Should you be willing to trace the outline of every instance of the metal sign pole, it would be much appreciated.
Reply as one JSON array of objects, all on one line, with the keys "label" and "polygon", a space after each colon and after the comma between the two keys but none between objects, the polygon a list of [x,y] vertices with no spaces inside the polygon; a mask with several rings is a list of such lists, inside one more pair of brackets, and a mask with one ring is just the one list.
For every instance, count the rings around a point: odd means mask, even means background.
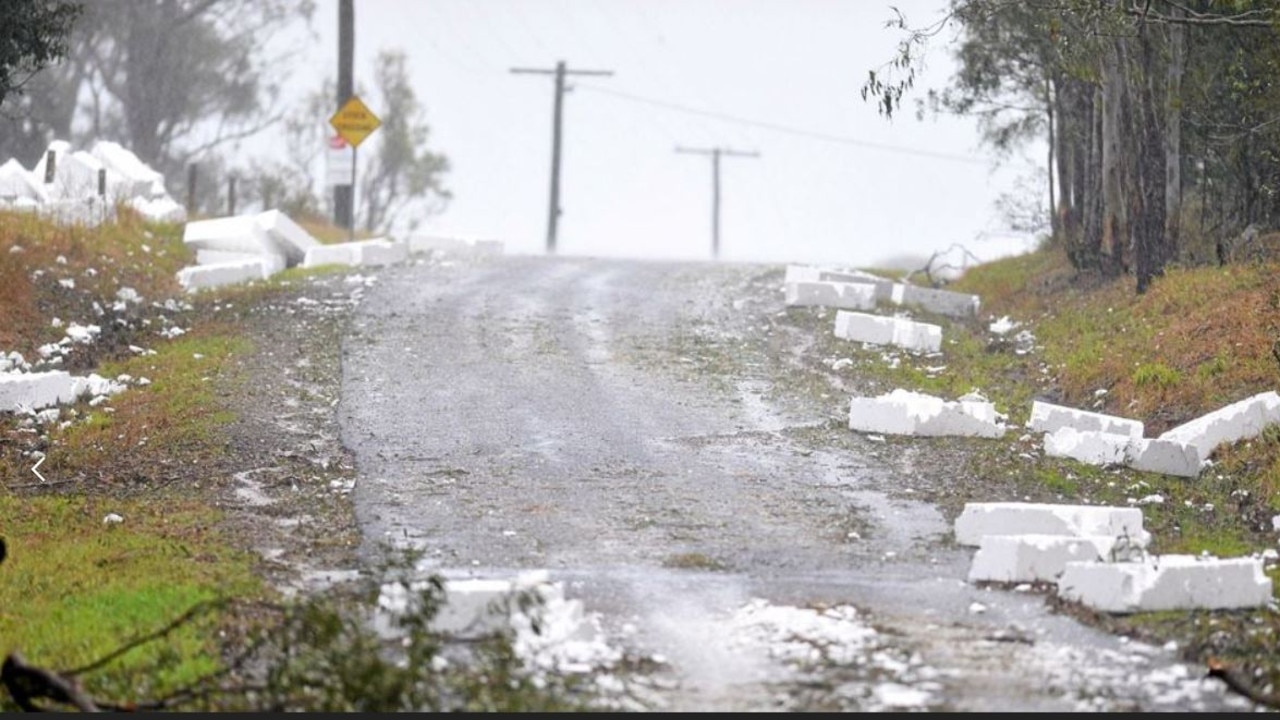
[{"label": "metal sign pole", "polygon": [[358,145],[352,145],[351,189],[350,191],[351,205],[351,210],[348,218],[349,228],[349,241],[354,241],[354,233],[356,210],[356,177],[357,155]]}]

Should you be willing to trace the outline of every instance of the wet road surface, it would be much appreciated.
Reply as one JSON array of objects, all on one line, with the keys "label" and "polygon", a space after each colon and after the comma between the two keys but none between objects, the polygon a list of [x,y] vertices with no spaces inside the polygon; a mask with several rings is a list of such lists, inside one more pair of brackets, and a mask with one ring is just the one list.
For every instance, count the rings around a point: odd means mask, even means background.
[{"label": "wet road surface", "polygon": [[[424,550],[423,570],[454,577],[507,577],[522,570],[544,569],[595,616],[611,642],[659,662],[655,678],[627,692],[646,710],[1240,710],[1248,707],[1166,649],[1131,644],[1049,612],[1041,595],[976,588],[964,582],[972,551],[944,543],[949,528],[934,507],[890,498],[885,489],[911,482],[902,469],[809,442],[815,428],[831,430],[833,408],[800,399],[783,410],[764,398],[782,363],[748,354],[721,363],[751,323],[735,320],[749,280],[777,267],[560,257],[506,257],[450,264],[420,263],[387,269],[367,295],[343,344],[342,439],[357,457],[356,509],[371,563],[382,543]],[[749,299],[760,313],[782,309],[781,292]]]}]

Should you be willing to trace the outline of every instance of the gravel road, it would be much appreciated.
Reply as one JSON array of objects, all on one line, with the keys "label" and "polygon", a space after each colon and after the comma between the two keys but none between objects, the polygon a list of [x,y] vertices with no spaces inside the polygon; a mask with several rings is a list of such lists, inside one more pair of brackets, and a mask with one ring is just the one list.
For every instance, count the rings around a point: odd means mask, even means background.
[{"label": "gravel road", "polygon": [[422,570],[452,577],[509,577],[521,571],[544,570],[586,609],[604,644],[647,661],[625,673],[597,668],[631,710],[1250,710],[1167,648],[1149,647],[1093,630],[1048,609],[1043,594],[978,588],[964,582],[972,551],[950,543],[949,525],[934,505],[910,499],[910,488],[948,482],[944,468],[910,468],[883,460],[874,441],[846,430],[839,419],[848,396],[835,391],[780,397],[776,390],[803,344],[774,330],[783,307],[777,266],[508,255],[453,263],[419,263],[387,268],[362,299],[343,339],[339,421],[343,445],[354,453],[357,477],[353,496],[364,562],[372,565],[386,544],[423,550]]}]

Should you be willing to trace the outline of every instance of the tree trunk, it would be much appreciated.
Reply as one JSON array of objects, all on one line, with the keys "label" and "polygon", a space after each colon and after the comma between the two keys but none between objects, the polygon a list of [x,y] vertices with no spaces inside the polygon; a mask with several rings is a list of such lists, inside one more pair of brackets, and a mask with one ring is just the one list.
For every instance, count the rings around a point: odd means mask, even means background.
[{"label": "tree trunk", "polygon": [[[1182,161],[1181,146],[1182,82],[1185,63],[1185,27],[1179,24],[1170,24],[1169,29],[1169,63],[1167,71],[1165,117],[1165,235],[1166,261],[1176,258],[1181,250],[1182,190],[1181,165]],[[1170,5],[1170,16],[1180,17],[1183,12],[1181,7]]]},{"label": "tree trunk", "polygon": [[1103,104],[1103,89],[1095,86],[1090,94],[1091,99],[1088,131],[1085,136],[1085,162],[1081,178],[1083,187],[1082,200],[1082,236],[1077,267],[1081,269],[1103,269],[1104,204],[1103,137],[1104,113]]},{"label": "tree trunk", "polygon": [[1135,275],[1137,294],[1143,294],[1155,278],[1162,275],[1166,260],[1170,255],[1164,235],[1166,220],[1165,192],[1167,168],[1164,139],[1160,125],[1162,111],[1161,94],[1156,91],[1156,72],[1150,27],[1142,24],[1138,29],[1139,55],[1140,66],[1134,89],[1134,134],[1138,142],[1138,162],[1135,175],[1137,180],[1138,194],[1133,198],[1135,211],[1133,217]]},{"label": "tree trunk", "polygon": [[1102,101],[1101,144],[1102,198],[1101,251],[1104,261],[1104,270],[1124,272],[1127,268],[1128,253],[1126,249],[1131,237],[1128,207],[1130,170],[1126,153],[1126,142],[1127,64],[1126,40],[1117,36],[1104,50],[1102,60]]},{"label": "tree trunk", "polygon": [[1057,143],[1057,129],[1055,125],[1054,99],[1055,95],[1054,85],[1046,72],[1044,80],[1045,95],[1044,100],[1048,135],[1047,152],[1048,197],[1049,203],[1051,230],[1051,236],[1057,237],[1063,232],[1063,223],[1059,213],[1059,206],[1055,183],[1057,169],[1061,164],[1061,158],[1056,157]]}]

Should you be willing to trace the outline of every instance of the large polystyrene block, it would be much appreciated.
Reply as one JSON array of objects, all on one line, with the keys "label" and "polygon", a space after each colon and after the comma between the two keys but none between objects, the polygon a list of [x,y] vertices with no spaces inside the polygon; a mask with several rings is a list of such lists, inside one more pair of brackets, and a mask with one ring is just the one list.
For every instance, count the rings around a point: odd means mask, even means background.
[{"label": "large polystyrene block", "polygon": [[325,245],[318,245],[307,250],[301,267],[308,268],[332,264],[336,265],[353,266],[359,264],[357,249],[354,243],[337,243]]},{"label": "large polystyrene block", "polygon": [[820,275],[821,269],[813,266],[799,265],[789,265],[785,268],[784,279],[784,286],[791,283],[806,282],[817,282],[821,280]]},{"label": "large polystyrene block", "polygon": [[1168,440],[1138,438],[1130,440],[1127,450],[1127,464],[1134,469],[1183,477],[1197,477],[1203,468],[1204,460],[1196,446]]},{"label": "large polystyrene block", "polygon": [[1232,404],[1171,429],[1160,435],[1158,439],[1196,446],[1203,458],[1208,458],[1216,447],[1225,442],[1234,442],[1255,437],[1267,426],[1280,421],[1280,395],[1273,391],[1266,391]]},{"label": "large polystyrene block", "polygon": [[942,328],[937,325],[913,321],[905,318],[888,317],[837,309],[834,331],[837,337],[849,340],[874,344],[893,345],[918,353],[937,352],[941,346]]},{"label": "large polystyrene block", "polygon": [[1036,400],[1033,402],[1028,427],[1033,430],[1043,432],[1052,432],[1063,427],[1069,427],[1081,431],[1095,431],[1121,435],[1136,438],[1143,438],[1144,424],[1140,421],[1071,408]]},{"label": "large polystyrene block", "polygon": [[894,327],[893,318],[863,313],[839,310],[836,314],[834,332],[837,337],[844,339],[875,344],[889,344],[893,338]]},{"label": "large polystyrene block", "polygon": [[868,310],[875,307],[874,286],[866,283],[857,284],[836,282],[815,281],[786,283],[785,289],[785,305],[795,307],[830,307],[857,310]]},{"label": "large polystyrene block", "polygon": [[444,602],[432,622],[434,628],[441,632],[457,634],[478,633],[488,633],[503,629],[507,622],[508,602],[515,590],[514,584],[511,580],[491,579],[460,579],[446,581],[444,588],[445,594]]},{"label": "large polystyrene block", "polygon": [[267,232],[256,221],[257,215],[244,215],[187,222],[184,228],[183,243],[198,250],[205,249],[226,252],[236,252],[254,255],[280,252]]},{"label": "large polystyrene block", "polygon": [[993,406],[989,402],[974,400],[946,401],[936,397],[897,388],[889,394],[877,397],[855,397],[850,400],[849,428],[857,431],[904,435],[1001,437],[1006,430]]},{"label": "large polystyrene block", "polygon": [[11,412],[25,406],[32,409],[45,408],[76,400],[78,392],[74,377],[64,371],[49,371],[30,373],[0,373],[0,411]]},{"label": "large polystyrene block", "polygon": [[133,197],[126,201],[128,205],[132,207],[147,219],[158,222],[180,223],[186,221],[187,215],[185,208],[167,195],[159,194],[152,190],[153,195],[149,197]]},{"label": "large polystyrene block", "polygon": [[989,502],[985,503],[967,503],[954,524],[956,542],[961,545],[978,546],[984,536],[1033,534],[1074,536],[1078,537],[1097,536],[1127,537],[1131,543],[1145,547],[1150,542],[1150,534],[1143,529],[1143,517],[1139,508],[1126,507],[1010,502]]},{"label": "large polystyrene block", "polygon": [[355,243],[358,260],[358,264],[362,266],[379,266],[392,264],[404,261],[408,256],[408,245],[383,239],[375,239]]},{"label": "large polystyrene block", "polygon": [[892,287],[888,298],[897,305],[916,306],[931,312],[954,317],[966,317],[976,315],[980,305],[979,296],[932,288],[928,288],[904,283],[896,283]]},{"label": "large polystyrene block", "polygon": [[320,244],[311,235],[278,210],[271,210],[262,213],[188,222],[185,226],[183,242],[193,248],[261,255],[278,255],[285,258],[288,266],[294,266],[304,261],[306,249]]},{"label": "large polystyrene block", "polygon": [[303,267],[314,267],[319,265],[332,264],[355,266],[375,266],[391,264],[405,260],[409,252],[406,244],[383,240],[365,240],[352,242],[316,246],[308,249],[303,261]]},{"label": "large polystyrene block", "polygon": [[11,202],[21,199],[40,201],[44,199],[44,192],[40,184],[31,173],[26,170],[17,160],[12,158],[0,166],[0,199],[7,200]]},{"label": "large polystyrene block", "polygon": [[212,287],[264,279],[272,275],[267,260],[256,259],[208,265],[200,265],[184,267],[177,272],[177,281],[189,292]]},{"label": "large polystyrene block", "polygon": [[288,260],[291,267],[303,261],[306,250],[320,244],[315,238],[280,210],[268,210],[256,216],[255,221],[272,239],[279,250]]},{"label": "large polystyrene block", "polygon": [[163,175],[142,162],[136,155],[117,143],[109,141],[97,141],[90,152],[96,158],[110,171],[116,175],[125,197],[149,197],[156,194],[158,190],[163,191],[164,181]]},{"label": "large polystyrene block", "polygon": [[1204,464],[1198,447],[1168,440],[1142,438],[1090,430],[1079,430],[1066,426],[1046,434],[1044,438],[1045,455],[1052,457],[1064,457],[1099,466],[1124,465],[1140,470],[1184,477],[1197,477]]},{"label": "large polystyrene block", "polygon": [[[558,625],[576,626],[582,619],[581,602],[565,600],[561,585],[549,581],[544,571],[529,571],[511,579],[475,578],[448,579],[444,581],[442,602],[431,620],[432,628],[439,632],[462,636],[473,636],[520,629],[528,624],[529,619],[519,597],[524,594],[541,603],[543,610],[554,609]],[[409,606],[409,600],[398,586],[385,586],[378,600],[379,608],[395,613],[404,612]],[[415,589],[422,589],[422,585],[415,585]]]},{"label": "large polystyrene block", "polygon": [[1259,558],[1236,558],[1226,559],[1181,555],[1149,556],[1139,561],[1116,563],[1090,562],[1071,562],[1066,565],[1058,583],[1057,593],[1065,599],[1078,602],[1098,610],[1115,613],[1146,611],[1197,609],[1230,609],[1267,606],[1272,599],[1272,585]]},{"label": "large polystyrene block", "polygon": [[1101,466],[1126,464],[1128,460],[1128,450],[1131,439],[1129,436],[1103,432],[1078,430],[1069,426],[1065,426],[1046,434],[1043,441],[1044,452],[1047,456],[1071,458],[1084,463]]},{"label": "large polystyrene block", "polygon": [[[44,193],[47,200],[80,200],[98,195],[98,171],[104,167],[95,157],[84,151],[71,151],[69,145],[60,145],[55,149],[55,143],[51,143],[50,148],[54,150],[54,171],[52,182],[44,183]],[[34,172],[38,180],[43,183],[47,161],[47,155],[43,155],[38,163]]]},{"label": "large polystyrene block", "polygon": [[893,318],[894,322],[891,344],[895,345],[914,352],[923,353],[930,353],[937,352],[941,349],[942,331],[941,326],[908,320],[903,318]]},{"label": "large polystyrene block", "polygon": [[1115,536],[1087,536],[1081,537],[1064,535],[1023,534],[1019,535],[987,535],[982,538],[972,560],[968,577],[969,582],[1056,582],[1068,561],[1106,561],[1116,543]]},{"label": "large polystyrene block", "polygon": [[198,249],[196,253],[196,265],[212,265],[255,260],[261,260],[266,263],[270,274],[283,270],[287,265],[286,259],[280,255],[268,253],[260,254],[204,249]]}]

